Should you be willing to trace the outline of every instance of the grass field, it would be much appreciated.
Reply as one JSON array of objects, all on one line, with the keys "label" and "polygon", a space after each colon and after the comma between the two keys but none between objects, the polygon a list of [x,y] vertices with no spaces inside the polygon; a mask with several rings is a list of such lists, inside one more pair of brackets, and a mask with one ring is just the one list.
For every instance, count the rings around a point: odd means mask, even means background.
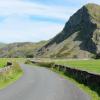
[{"label": "grass field", "polygon": [[91,73],[100,73],[100,60],[96,60],[92,59],[88,60],[83,60],[75,59],[77,60],[73,59],[72,60],[64,59],[47,59],[43,58],[45,59],[38,59],[42,62],[55,62],[53,63],[64,65],[69,67],[78,69],[90,72]]},{"label": "grass field", "polygon": [[63,65],[70,66],[70,67],[79,69],[84,70],[90,72],[96,73],[100,73],[100,60],[56,60],[55,63]]}]

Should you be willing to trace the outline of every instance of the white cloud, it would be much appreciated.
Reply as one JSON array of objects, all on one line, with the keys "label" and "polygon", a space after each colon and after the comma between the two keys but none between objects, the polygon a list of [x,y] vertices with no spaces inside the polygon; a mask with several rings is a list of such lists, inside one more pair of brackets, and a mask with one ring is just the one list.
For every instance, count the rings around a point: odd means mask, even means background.
[{"label": "white cloud", "polygon": [[[0,14],[1,16],[6,15],[16,14],[21,15],[25,14],[28,15],[35,15],[44,16],[56,18],[64,20],[68,19],[70,15],[71,15],[78,9],[79,9],[78,7],[73,7],[75,6],[74,4],[72,8],[72,6],[71,4],[71,7],[65,6],[56,6],[50,5],[50,6],[38,3],[25,1],[23,0],[0,0]],[[68,0],[65,2],[69,2],[73,4],[75,3],[76,3],[82,6],[83,5],[87,3],[92,2],[100,4],[100,0],[76,0],[74,1]]]},{"label": "white cloud", "polygon": [[47,39],[49,39],[54,36],[60,31],[61,31],[64,26],[64,25],[56,23],[53,23],[49,21],[33,21],[29,18],[32,14],[33,16],[36,15],[42,17],[46,17],[54,19],[56,18],[60,20],[64,20],[66,21],[70,15],[74,12],[74,10],[67,7],[57,6],[49,6],[37,3],[25,2],[26,1],[16,0],[0,0],[0,16],[6,16],[4,20],[1,22],[0,23],[0,41],[5,42],[25,41],[37,41]]},{"label": "white cloud", "polygon": [[86,0],[83,2],[88,3],[93,3],[100,4],[100,0]]},{"label": "white cloud", "polygon": [[64,26],[64,25],[48,21],[39,21],[31,20],[30,17],[36,15],[40,17],[46,17],[54,19],[62,20],[66,22],[71,15],[78,9],[79,9],[79,6],[83,6],[81,5],[85,4],[89,2],[92,2],[100,4],[100,0],[77,0],[71,1],[73,0],[66,0],[73,3],[71,4],[78,3],[78,6],[71,5],[67,6],[62,6],[46,5],[38,3],[25,1],[23,0],[0,0],[0,16],[4,16],[5,18],[0,23],[0,41],[5,42],[25,41],[37,41],[47,39],[49,39],[56,35],[57,33],[61,31]]},{"label": "white cloud", "polygon": [[[69,1],[69,3],[79,5],[82,4],[83,5],[87,3],[95,3],[100,4],[100,0],[65,0],[67,4]],[[74,6],[75,6],[76,5],[74,5]]]},{"label": "white cloud", "polygon": [[68,19],[68,15],[69,17],[73,12],[77,11],[75,10],[77,9],[73,8],[58,6],[49,6],[41,4],[37,3],[39,4],[32,2],[34,3],[28,2],[17,0],[13,0],[15,1],[9,0],[8,1],[6,0],[4,1],[0,1],[0,14],[1,16],[6,15],[16,14],[21,15],[25,14],[28,15],[36,15],[50,17],[56,18],[64,20]]},{"label": "white cloud", "polygon": [[33,41],[33,42],[41,40],[45,40],[49,39],[62,30],[63,26],[63,25],[51,23],[52,22],[45,22],[41,21],[37,22],[38,21],[33,21],[33,22],[26,17],[28,16],[22,16],[24,17],[18,16],[16,17],[12,16],[14,17],[9,16],[7,19],[0,24],[0,37],[1,37],[0,41],[7,42],[24,41]]}]

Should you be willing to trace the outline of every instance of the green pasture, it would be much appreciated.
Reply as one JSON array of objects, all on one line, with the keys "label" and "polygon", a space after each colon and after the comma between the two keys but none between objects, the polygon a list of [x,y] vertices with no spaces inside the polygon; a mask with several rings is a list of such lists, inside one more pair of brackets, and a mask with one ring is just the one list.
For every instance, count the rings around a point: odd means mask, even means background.
[{"label": "green pasture", "polygon": [[90,72],[96,73],[100,73],[100,60],[96,60],[90,59],[92,60],[55,60],[56,65],[57,64],[66,65],[66,66],[78,69],[84,70]]},{"label": "green pasture", "polygon": [[[55,64],[59,64],[67,66],[73,68],[79,69],[85,71],[87,71],[91,73],[98,73],[96,74],[100,73],[100,60],[94,59],[85,59],[87,60],[79,59],[54,59],[44,58],[40,58],[39,61],[44,62],[54,62]],[[38,60],[36,59],[35,59],[36,61]]]}]

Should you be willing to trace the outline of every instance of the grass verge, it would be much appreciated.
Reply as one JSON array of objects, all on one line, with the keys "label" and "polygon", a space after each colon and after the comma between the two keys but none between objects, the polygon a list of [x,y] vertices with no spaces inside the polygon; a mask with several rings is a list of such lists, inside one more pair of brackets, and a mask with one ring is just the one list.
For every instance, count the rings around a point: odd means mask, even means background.
[{"label": "grass verge", "polygon": [[6,88],[7,86],[11,84],[17,80],[22,76],[23,72],[18,63],[14,62],[12,67],[13,68],[9,69],[10,70],[2,73],[0,73],[0,89]]},{"label": "grass verge", "polygon": [[17,75],[12,77],[12,79],[5,81],[0,82],[0,89],[3,89],[17,81],[22,75],[24,73],[21,73]]},{"label": "grass verge", "polygon": [[94,91],[92,91],[89,87],[85,85],[80,83],[74,79],[66,75],[64,75],[66,74],[62,72],[55,69],[50,69],[55,72],[66,79],[72,82],[83,91],[84,91],[89,95],[91,96],[91,100],[100,100],[100,96]]}]

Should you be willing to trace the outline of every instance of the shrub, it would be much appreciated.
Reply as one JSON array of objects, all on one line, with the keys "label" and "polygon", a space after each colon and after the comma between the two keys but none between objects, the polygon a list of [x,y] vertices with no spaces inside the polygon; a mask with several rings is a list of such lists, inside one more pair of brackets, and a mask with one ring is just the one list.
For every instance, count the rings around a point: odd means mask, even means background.
[{"label": "shrub", "polygon": [[37,64],[40,66],[47,67],[47,68],[51,68],[54,64],[54,62],[38,62]]}]

